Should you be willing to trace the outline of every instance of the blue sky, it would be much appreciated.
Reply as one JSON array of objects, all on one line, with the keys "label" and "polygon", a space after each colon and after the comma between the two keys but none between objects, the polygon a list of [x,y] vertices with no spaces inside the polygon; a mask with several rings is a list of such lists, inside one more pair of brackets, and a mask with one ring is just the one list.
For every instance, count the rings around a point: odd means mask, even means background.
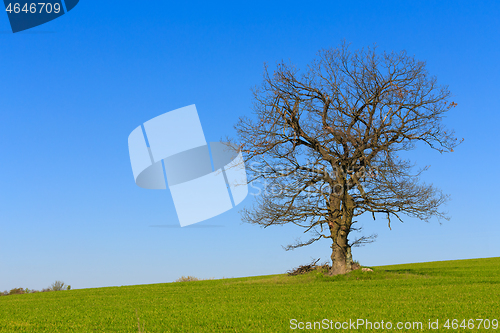
[{"label": "blue sky", "polygon": [[262,228],[241,223],[237,208],[252,204],[251,196],[234,210],[187,228],[176,228],[178,221],[169,191],[144,190],[135,185],[128,155],[127,137],[134,128],[157,115],[195,103],[208,142],[235,135],[233,126],[241,115],[250,115],[252,100],[250,88],[261,83],[264,61],[271,65],[288,59],[303,69],[321,48],[335,47],[345,38],[355,49],[377,44],[380,50],[404,50],[427,63],[428,71],[449,88],[457,105],[444,122],[466,141],[451,154],[441,154],[424,148],[411,153],[418,165],[432,165],[422,178],[452,196],[445,208],[452,218],[441,225],[435,219],[428,223],[406,218],[404,224],[394,222],[391,232],[382,216],[374,222],[370,215],[359,219],[367,234],[378,233],[377,243],[353,250],[354,257],[364,265],[376,265],[500,256],[499,227],[497,212],[499,112],[500,62],[500,3],[496,1],[377,1],[319,1],[312,3],[288,1],[216,2],[125,1],[109,2],[82,0],[71,12],[51,22],[22,33],[12,34],[6,13],[0,16],[0,110],[2,125],[0,136],[0,290],[22,287],[41,289],[59,279],[78,288],[169,282],[186,275],[221,278],[280,273],[316,258],[328,260],[330,252],[328,241],[286,253],[281,247],[292,242],[303,233],[297,226]]}]

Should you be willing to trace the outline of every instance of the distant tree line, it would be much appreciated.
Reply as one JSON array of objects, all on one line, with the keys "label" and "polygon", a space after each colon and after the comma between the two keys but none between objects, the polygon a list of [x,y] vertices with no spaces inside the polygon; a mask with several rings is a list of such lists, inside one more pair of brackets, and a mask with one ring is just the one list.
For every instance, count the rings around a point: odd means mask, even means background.
[{"label": "distant tree line", "polygon": [[4,292],[0,292],[0,296],[4,296],[21,294],[25,294],[43,292],[58,291],[65,290],[69,290],[71,289],[71,285],[65,285],[65,283],[61,281],[55,281],[51,286],[43,289],[41,291],[33,289],[25,288],[14,288],[9,291],[5,290]]}]

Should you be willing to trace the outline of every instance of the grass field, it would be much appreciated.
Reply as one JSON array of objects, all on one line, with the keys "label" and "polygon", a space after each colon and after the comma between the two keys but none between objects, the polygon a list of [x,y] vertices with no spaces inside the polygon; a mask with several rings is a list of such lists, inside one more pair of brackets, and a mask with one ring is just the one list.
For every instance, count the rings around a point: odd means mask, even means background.
[{"label": "grass field", "polygon": [[[422,331],[445,332],[500,332],[500,258],[487,258],[374,267],[374,272],[355,271],[345,276],[324,277],[318,271],[299,276],[280,275],[147,285],[87,289],[7,296],[0,297],[0,332],[278,332],[301,331],[374,332],[411,332]],[[439,329],[428,329],[429,321],[434,323],[438,320]],[[449,328],[443,327],[449,318]],[[349,321],[361,326],[349,326]],[[390,322],[393,329],[386,329]],[[403,329],[396,328],[399,322]],[[367,322],[372,322],[372,330]]]}]

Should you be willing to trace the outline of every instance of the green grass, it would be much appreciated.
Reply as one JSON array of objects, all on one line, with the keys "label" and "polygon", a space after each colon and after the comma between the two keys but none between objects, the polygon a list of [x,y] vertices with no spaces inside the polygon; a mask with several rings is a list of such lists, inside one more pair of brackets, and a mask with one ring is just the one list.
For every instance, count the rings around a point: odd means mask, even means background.
[{"label": "green grass", "polygon": [[322,330],[341,332],[401,332],[427,331],[428,320],[434,321],[439,320],[440,329],[432,332],[498,332],[500,329],[446,329],[442,327],[447,319],[456,319],[460,322],[464,319],[500,319],[500,258],[489,258],[373,267],[374,272],[355,271],[344,276],[326,277],[317,272],[299,276],[278,275],[243,278],[77,290],[6,296],[0,297],[0,332],[139,332],[138,319],[143,332],[268,332],[315,331],[311,330],[290,329],[290,320],[295,319],[299,322],[312,322],[326,320],[336,322],[363,319],[373,322],[423,322],[423,330],[411,330],[385,329],[371,330],[361,327],[357,330]]}]

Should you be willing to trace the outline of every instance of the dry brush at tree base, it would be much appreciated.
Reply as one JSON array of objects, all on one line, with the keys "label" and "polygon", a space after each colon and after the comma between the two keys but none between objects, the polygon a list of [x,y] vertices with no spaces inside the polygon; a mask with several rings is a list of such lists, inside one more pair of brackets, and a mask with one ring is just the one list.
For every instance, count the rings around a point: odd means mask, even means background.
[{"label": "dry brush at tree base", "polygon": [[262,183],[262,189],[256,197],[254,207],[242,209],[242,221],[266,227],[292,223],[304,228],[311,238],[288,245],[287,250],[309,245],[321,239],[328,239],[332,245],[330,275],[341,274],[351,271],[353,262],[350,248],[372,242],[377,235],[365,236],[351,239],[353,232],[361,230],[355,226],[357,216],[367,213],[375,217],[380,214],[387,219],[390,229],[391,217],[402,221],[403,215],[427,221],[433,217],[449,219],[439,208],[449,198],[436,188],[419,182],[419,174],[427,168],[414,171],[412,163],[400,157],[400,153],[413,149],[420,143],[440,152],[451,152],[459,143],[452,131],[445,128],[440,120],[457,104],[449,100],[451,93],[426,71],[424,62],[415,60],[404,52],[378,53],[373,49],[351,51],[345,42],[339,48],[319,51],[317,59],[302,72],[293,65],[280,63],[273,72],[266,67],[262,85],[254,90],[254,118],[242,117],[235,126],[239,138],[230,142],[241,148],[249,175],[248,183]]},{"label": "dry brush at tree base", "polygon": [[[315,271],[324,272],[329,272],[331,268],[331,266],[327,264],[317,265],[320,259],[316,259],[318,260],[313,260],[310,264],[304,265],[300,265],[300,266],[289,271],[286,273],[290,276],[292,276],[304,274]],[[361,267],[358,262],[354,262],[351,266],[351,271],[353,271],[361,268]],[[373,271],[369,268],[362,268],[362,271]]]}]

